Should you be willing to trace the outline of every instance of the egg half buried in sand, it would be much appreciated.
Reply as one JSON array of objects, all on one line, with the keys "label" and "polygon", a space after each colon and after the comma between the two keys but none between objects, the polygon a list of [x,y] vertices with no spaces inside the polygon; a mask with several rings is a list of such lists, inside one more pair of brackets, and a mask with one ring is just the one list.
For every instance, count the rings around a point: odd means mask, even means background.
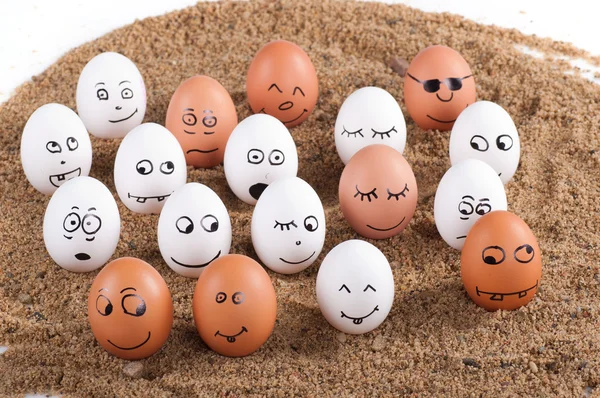
[{"label": "egg half buried in sand", "polygon": [[187,164],[195,167],[206,168],[214,167],[222,162],[227,141],[238,121],[235,105],[226,89],[217,81],[207,76],[194,76],[181,83],[172,97],[167,112],[165,126],[177,138],[184,152]]},{"label": "egg half buried in sand", "polygon": [[473,74],[465,59],[456,51],[446,46],[436,45],[427,48],[418,53],[410,64],[404,79],[404,98],[409,113],[414,121],[423,129],[450,130],[461,112],[476,100],[476,88]]},{"label": "egg half buried in sand", "polygon": [[277,308],[275,291],[268,275],[261,265],[249,257],[236,254],[230,254],[217,259],[207,266],[198,279],[193,298],[193,314],[196,326],[203,341],[213,350],[225,356],[239,357],[249,355],[261,347],[270,336],[275,324]]},{"label": "egg half buried in sand", "polygon": [[465,289],[473,301],[478,305],[490,311],[502,310],[513,310],[527,304],[533,297],[537,291],[541,282],[542,270],[541,252],[535,237],[526,223],[513,213],[499,210],[490,213],[480,218],[471,229],[467,236],[461,255],[461,274]]},{"label": "egg half buried in sand", "polygon": [[364,147],[352,157],[342,173],[339,185],[339,196],[340,206],[345,218],[353,229],[364,237],[375,239],[384,239],[395,235],[403,231],[412,218],[415,210],[418,196],[417,183],[410,165],[398,151],[381,143]]},{"label": "egg half buried in sand", "polygon": [[318,81],[315,69],[310,59],[304,50],[295,44],[284,40],[278,40],[269,43],[259,50],[250,64],[247,77],[246,87],[249,104],[255,113],[265,113],[273,116],[280,120],[288,128],[296,126],[306,120],[315,107],[318,96]]},{"label": "egg half buried in sand", "polygon": [[165,282],[159,273],[149,264],[137,258],[125,257],[113,261],[104,267],[94,279],[88,299],[88,317],[92,331],[99,344],[110,353],[123,359],[134,360],[148,357],[158,351],[166,341],[171,330],[173,319],[173,307],[171,295]]}]

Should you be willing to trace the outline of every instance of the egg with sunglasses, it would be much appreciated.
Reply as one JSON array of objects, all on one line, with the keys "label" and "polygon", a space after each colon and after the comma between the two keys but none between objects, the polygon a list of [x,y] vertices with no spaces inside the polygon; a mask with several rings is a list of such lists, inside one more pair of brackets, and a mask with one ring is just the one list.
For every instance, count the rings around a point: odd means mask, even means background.
[{"label": "egg with sunglasses", "polygon": [[346,164],[355,153],[366,146],[373,144],[383,144],[391,147],[403,153],[406,141],[406,126],[403,113],[398,103],[390,93],[383,89],[376,87],[364,87],[355,91],[345,100],[340,109],[337,117],[334,131],[336,148],[341,160]]}]

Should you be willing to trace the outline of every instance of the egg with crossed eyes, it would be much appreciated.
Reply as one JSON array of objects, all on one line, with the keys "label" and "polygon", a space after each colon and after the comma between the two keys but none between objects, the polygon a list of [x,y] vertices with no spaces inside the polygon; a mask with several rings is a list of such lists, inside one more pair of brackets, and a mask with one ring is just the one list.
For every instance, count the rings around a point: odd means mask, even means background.
[{"label": "egg with crossed eyes", "polygon": [[352,157],[342,173],[339,185],[339,196],[340,206],[346,220],[355,231],[365,237],[375,239],[384,239],[396,235],[404,230],[412,218],[415,210],[418,196],[417,183],[411,168],[400,152],[388,146],[380,144],[374,144],[363,148]]},{"label": "egg with crossed eyes", "polygon": [[298,177],[292,177],[278,180],[269,185],[256,204],[252,218],[251,235],[255,251],[263,263],[273,271],[284,274],[290,274],[300,272],[312,264],[320,254],[325,240],[325,216],[322,204],[318,195],[310,185]]},{"label": "egg with crossed eyes", "polygon": [[388,261],[383,253],[373,245],[361,240],[349,240],[339,244],[328,253],[320,266],[316,281],[317,302],[323,315],[332,326],[345,333],[354,334],[366,333],[378,327],[387,317],[392,307],[394,296],[394,281],[392,271]]},{"label": "egg with crossed eyes", "polygon": [[510,115],[500,106],[490,101],[480,101],[471,105],[461,113],[455,123],[450,136],[449,148],[450,158],[453,165],[463,160],[470,158],[478,159],[487,163],[494,169],[504,184],[508,183],[516,172],[520,157],[520,138],[516,127]]},{"label": "egg with crossed eyes", "polygon": [[406,126],[403,114],[399,105],[390,93],[378,87],[364,87],[352,93],[343,103],[337,117],[335,127],[335,141],[337,152],[345,165],[355,153],[366,146],[373,144],[382,144],[387,145],[403,153],[406,141]]},{"label": "egg with crossed eyes", "polygon": [[171,269],[183,276],[197,278],[202,272],[206,266],[219,257],[229,253],[232,237],[231,223],[226,207],[216,193],[208,187],[199,183],[188,183],[176,190],[167,201],[160,214],[158,225],[158,245],[164,260]]},{"label": "egg with crossed eyes", "polygon": [[507,200],[504,185],[493,169],[488,164],[476,159],[467,159],[451,167],[443,176],[436,191],[434,206],[434,217],[437,229],[447,244],[456,249],[461,250],[470,229],[479,218],[493,210],[507,210]]},{"label": "egg with crossed eyes", "polygon": [[114,179],[117,192],[122,202],[132,211],[138,213],[160,213],[165,201],[177,188],[182,186],[186,183],[187,173],[185,158],[181,146],[175,137],[165,128],[155,123],[144,123],[131,131],[122,141],[118,149],[114,165]]},{"label": "egg with crossed eyes", "polygon": [[54,261],[61,267],[73,272],[88,272],[103,266],[113,254],[117,246],[120,235],[120,217],[117,205],[111,193],[106,186],[94,178],[83,176],[68,181],[55,191],[46,208],[43,224],[43,232],[44,242],[48,252]]},{"label": "egg with crossed eyes", "polygon": [[102,138],[122,138],[131,130],[142,122],[146,109],[146,90],[142,76],[134,63],[126,57],[120,54],[112,52],[105,52],[94,57],[84,66],[78,81],[76,95],[77,111],[90,134]]}]

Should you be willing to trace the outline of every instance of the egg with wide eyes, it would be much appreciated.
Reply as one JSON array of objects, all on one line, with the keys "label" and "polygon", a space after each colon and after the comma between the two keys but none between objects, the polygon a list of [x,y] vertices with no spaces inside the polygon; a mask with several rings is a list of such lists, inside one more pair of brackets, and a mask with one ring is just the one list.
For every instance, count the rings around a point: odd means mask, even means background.
[{"label": "egg with wide eyes", "polygon": [[93,281],[88,298],[88,317],[92,331],[98,343],[108,352],[122,359],[133,360],[143,359],[152,355],[160,349],[169,337],[173,321],[173,306],[171,294],[162,276],[149,264],[137,258],[125,257],[112,261],[101,270]]},{"label": "egg with wide eyes", "polygon": [[238,121],[235,105],[226,89],[217,81],[207,76],[194,76],[181,83],[172,97],[167,111],[165,127],[171,131],[181,145],[185,155],[187,164],[195,167],[208,168],[216,166],[222,162],[227,141]]},{"label": "egg with wide eyes", "polygon": [[476,100],[476,88],[473,74],[467,62],[457,51],[445,46],[437,45],[428,47],[417,54],[410,64],[404,79],[404,97],[409,114],[419,127],[423,129],[435,129],[443,131],[450,130],[461,112]]},{"label": "egg with wide eyes", "polygon": [[542,274],[542,261],[540,248],[534,235],[527,224],[516,215],[507,211],[498,210],[485,215],[476,222],[468,234],[461,255],[461,275],[465,289],[475,303],[489,311],[502,310],[513,310],[525,305],[531,301],[540,286]]},{"label": "egg with wide eyes", "polygon": [[296,44],[283,40],[278,40],[269,43],[258,51],[251,63],[248,72],[246,86],[248,101],[254,113],[265,113],[273,116],[280,120],[286,127],[290,128],[298,125],[307,119],[316,106],[318,95],[318,81],[315,68],[306,52]]}]

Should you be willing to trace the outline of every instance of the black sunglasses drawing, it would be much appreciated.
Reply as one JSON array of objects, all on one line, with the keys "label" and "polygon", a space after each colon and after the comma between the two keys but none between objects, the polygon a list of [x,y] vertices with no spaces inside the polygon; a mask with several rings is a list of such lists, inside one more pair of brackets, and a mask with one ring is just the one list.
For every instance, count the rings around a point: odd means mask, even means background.
[{"label": "black sunglasses drawing", "polygon": [[423,85],[424,90],[429,93],[435,93],[440,90],[441,83],[447,86],[449,90],[454,91],[460,90],[463,84],[462,81],[473,76],[472,74],[461,78],[457,78],[453,77],[441,80],[437,79],[424,80],[420,80],[408,73],[408,75],[410,78]]}]

